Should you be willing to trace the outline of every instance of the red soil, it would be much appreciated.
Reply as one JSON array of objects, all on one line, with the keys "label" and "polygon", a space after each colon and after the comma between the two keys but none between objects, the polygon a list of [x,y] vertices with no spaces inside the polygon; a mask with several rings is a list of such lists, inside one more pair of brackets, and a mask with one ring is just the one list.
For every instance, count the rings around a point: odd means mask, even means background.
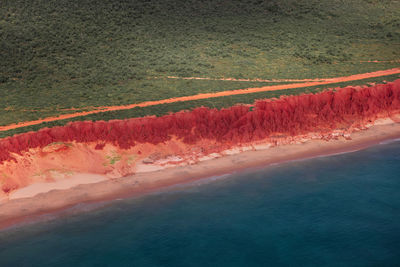
[{"label": "red soil", "polygon": [[[125,120],[73,122],[61,127],[47,128],[6,138],[0,140],[0,183],[3,195],[34,182],[54,179],[50,174],[55,168],[59,172],[75,171],[106,174],[111,177],[119,177],[136,172],[137,163],[146,158],[148,162],[177,156],[183,159],[189,155],[205,155],[245,144],[250,144],[267,140],[272,144],[276,139],[308,134],[312,132],[328,136],[335,129],[350,131],[355,127],[360,128],[379,117],[389,117],[400,112],[400,79],[390,83],[361,88],[357,87],[348,87],[335,91],[327,91],[315,94],[307,94],[256,101],[253,107],[239,105],[220,110],[201,107],[190,111],[184,111],[159,117],[134,118]],[[173,161],[179,162],[179,158]]]},{"label": "red soil", "polygon": [[329,84],[359,80],[376,77],[386,76],[400,73],[400,67],[392,69],[348,76],[328,79],[321,81],[306,82],[302,83],[268,86],[257,88],[253,88],[243,89],[213,93],[208,93],[189,96],[179,97],[161,100],[141,102],[141,103],[122,106],[116,106],[100,107],[96,110],[61,115],[42,119],[4,126],[0,126],[0,131],[5,131],[38,124],[46,122],[50,122],[78,117],[99,113],[111,111],[124,110],[131,109],[137,107],[144,107],[162,104],[178,102],[212,98],[224,96],[236,95],[260,92],[282,90]]}]

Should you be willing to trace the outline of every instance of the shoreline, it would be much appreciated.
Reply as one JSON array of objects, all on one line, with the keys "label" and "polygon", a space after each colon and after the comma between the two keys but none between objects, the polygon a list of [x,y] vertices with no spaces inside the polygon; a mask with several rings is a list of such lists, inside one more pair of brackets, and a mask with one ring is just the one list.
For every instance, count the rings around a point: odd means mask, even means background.
[{"label": "shoreline", "polygon": [[205,178],[227,174],[249,168],[265,166],[297,160],[307,159],[322,156],[328,156],[341,153],[357,151],[390,140],[400,138],[400,123],[393,123],[389,124],[375,125],[367,129],[351,133],[351,140],[343,138],[328,141],[320,140],[309,140],[300,144],[281,145],[261,150],[246,151],[231,155],[227,155],[199,162],[193,165],[177,166],[151,172],[144,172],[129,176],[102,181],[95,183],[80,184],[68,189],[54,189],[45,193],[40,193],[32,197],[10,199],[0,204],[0,230],[5,230],[14,226],[31,221],[40,216],[66,210],[78,204],[84,203],[88,204],[114,200],[122,198],[138,197],[149,193],[156,192],[174,185],[187,184]]}]

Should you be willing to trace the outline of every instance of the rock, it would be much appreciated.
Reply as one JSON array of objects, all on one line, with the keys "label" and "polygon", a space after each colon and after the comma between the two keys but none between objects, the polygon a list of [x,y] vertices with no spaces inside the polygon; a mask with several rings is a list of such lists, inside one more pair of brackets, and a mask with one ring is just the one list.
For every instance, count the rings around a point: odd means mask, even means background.
[{"label": "rock", "polygon": [[153,164],[154,162],[155,161],[150,158],[146,158],[142,160],[142,163],[147,164]]}]

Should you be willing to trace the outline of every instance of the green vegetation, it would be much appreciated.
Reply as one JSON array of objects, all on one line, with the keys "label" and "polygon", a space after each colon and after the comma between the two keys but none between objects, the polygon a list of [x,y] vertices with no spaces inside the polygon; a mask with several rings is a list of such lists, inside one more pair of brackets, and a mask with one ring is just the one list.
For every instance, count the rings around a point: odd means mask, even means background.
[{"label": "green vegetation", "polygon": [[[249,0],[245,1],[199,0],[105,0],[101,1],[87,0],[60,1],[56,0],[2,0],[0,4],[0,126],[70,112],[64,109],[111,105],[121,105],[201,93],[264,86],[266,83],[166,79],[167,76],[222,78],[220,77],[275,79],[294,79],[334,77],[398,67],[400,62],[366,63],[360,61],[377,60],[400,60],[400,2],[387,0],[362,0],[342,1],[320,0]],[[299,89],[284,92],[264,93],[164,105],[120,112],[104,113],[86,117],[84,119],[108,119],[150,115],[158,115],[202,105],[213,107],[225,107],[237,103],[249,103],[260,97],[274,97],[280,94],[299,93],[312,89]],[[0,133],[4,136],[41,127],[63,124],[67,121],[54,123]],[[399,78],[393,75],[385,80]]]},{"label": "green vegetation", "polygon": [[90,120],[94,121],[101,120],[121,119],[137,117],[152,116],[160,116],[165,115],[171,112],[177,112],[183,110],[190,110],[197,107],[203,106],[213,108],[227,108],[236,104],[252,104],[256,99],[277,98],[283,95],[295,95],[303,93],[314,93],[335,87],[339,87],[363,85],[376,82],[381,83],[385,80],[390,81],[400,78],[400,75],[392,75],[381,78],[374,78],[357,81],[341,83],[338,83],[333,86],[332,85],[318,86],[303,88],[266,92],[255,93],[243,95],[229,96],[192,101],[180,102],[152,106],[141,108],[135,108],[127,110],[106,112],[70,119],[46,123],[42,123],[37,125],[15,129],[4,132],[0,132],[0,138],[29,131],[35,131],[45,127],[62,126],[71,121]]},{"label": "green vegetation", "polygon": [[117,162],[121,160],[121,154],[120,156],[117,152],[113,151],[112,156],[106,156],[106,158],[108,161],[109,162],[104,164],[105,166],[109,165],[113,165]]}]

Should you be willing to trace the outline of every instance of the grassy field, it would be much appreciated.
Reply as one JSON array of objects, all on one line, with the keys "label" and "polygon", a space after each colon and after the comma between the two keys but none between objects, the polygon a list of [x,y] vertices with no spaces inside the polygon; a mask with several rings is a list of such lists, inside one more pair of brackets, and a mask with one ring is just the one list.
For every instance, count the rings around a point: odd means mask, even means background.
[{"label": "grassy field", "polygon": [[[168,79],[167,76],[220,78],[225,77],[256,79],[298,79],[342,76],[391,68],[400,66],[399,62],[368,63],[369,60],[391,61],[400,59],[400,1],[380,0],[354,0],[350,1],[314,0],[272,0],[268,1],[176,0],[105,0],[101,1],[85,0],[2,0],[0,4],[0,126],[69,112],[69,108],[86,109],[94,106],[121,105],[202,93],[261,86],[265,83]],[[110,119],[149,115],[158,115],[202,105],[213,107],[225,107],[237,103],[250,103],[255,99],[324,89],[320,87],[299,89],[291,91],[257,94],[171,104],[120,112],[112,112],[89,116],[83,119]],[[67,121],[48,124],[1,133],[0,137],[45,126],[63,124]],[[398,75],[376,79],[372,81],[396,79]],[[361,84],[369,81],[357,81]]]}]

